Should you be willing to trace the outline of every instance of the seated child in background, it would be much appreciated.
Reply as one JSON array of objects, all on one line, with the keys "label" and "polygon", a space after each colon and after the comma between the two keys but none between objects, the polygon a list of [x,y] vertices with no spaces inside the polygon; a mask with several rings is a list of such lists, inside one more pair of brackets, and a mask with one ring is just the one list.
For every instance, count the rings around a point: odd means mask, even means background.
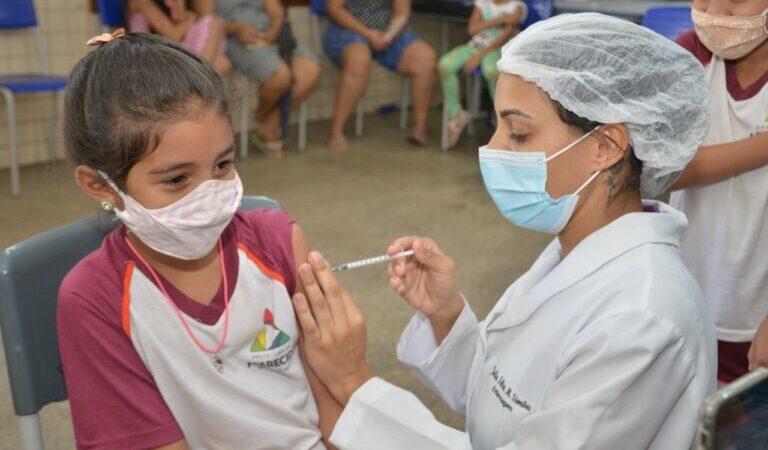
[{"label": "seated child in background", "polygon": [[487,84],[492,99],[495,95],[495,88],[499,73],[495,65],[500,57],[500,49],[513,35],[518,29],[520,23],[524,21],[527,14],[527,7],[521,0],[475,0],[475,5],[468,26],[468,34],[473,37],[467,44],[454,48],[440,58],[439,71],[444,99],[444,106],[448,111],[448,139],[449,147],[455,145],[465,127],[471,119],[470,114],[461,108],[458,73],[463,68],[464,74],[471,74],[479,65]]},{"label": "seated child in background", "polygon": [[134,32],[151,32],[159,34],[172,41],[177,42],[196,53],[213,66],[220,75],[227,74],[231,69],[231,65],[225,54],[225,43],[222,19],[212,14],[214,0],[191,0],[191,5],[185,0],[129,0],[127,4],[128,30]]},{"label": "seated child in background", "polygon": [[281,157],[283,149],[281,138],[279,101],[290,89],[292,105],[296,107],[304,101],[318,80],[320,73],[320,67],[316,56],[302,46],[296,44],[289,27],[285,26],[287,20],[285,8],[280,0],[218,0],[216,9],[226,21],[227,43],[227,52],[235,69],[258,83],[257,93],[259,97],[257,116],[258,121],[257,130],[259,137],[258,147],[269,156]]},{"label": "seated child in background", "polygon": [[78,449],[228,449],[273,448],[322,450],[341,409],[304,363],[291,296],[298,287],[295,267],[306,260],[311,246],[292,218],[280,210],[238,210],[244,189],[234,166],[234,142],[224,81],[199,56],[157,35],[131,33],[109,40],[78,62],[71,74],[66,95],[65,142],[78,187],[107,211],[114,211],[123,223],[105,238],[101,247],[76,264],[61,284],[58,302],[59,345]]}]

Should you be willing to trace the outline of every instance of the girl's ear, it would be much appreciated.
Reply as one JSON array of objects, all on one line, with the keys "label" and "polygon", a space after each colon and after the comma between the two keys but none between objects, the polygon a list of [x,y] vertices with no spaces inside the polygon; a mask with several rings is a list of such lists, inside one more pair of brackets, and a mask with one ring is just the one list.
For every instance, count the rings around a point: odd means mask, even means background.
[{"label": "girl's ear", "polygon": [[122,203],[120,198],[117,194],[99,174],[96,169],[84,165],[76,166],[75,173],[75,181],[81,191],[93,199],[100,203],[107,200],[111,205],[120,207]]},{"label": "girl's ear", "polygon": [[599,142],[596,164],[595,169],[599,171],[607,170],[623,159],[626,155],[629,148],[629,133],[627,127],[623,124],[607,124],[600,127],[596,132]]}]

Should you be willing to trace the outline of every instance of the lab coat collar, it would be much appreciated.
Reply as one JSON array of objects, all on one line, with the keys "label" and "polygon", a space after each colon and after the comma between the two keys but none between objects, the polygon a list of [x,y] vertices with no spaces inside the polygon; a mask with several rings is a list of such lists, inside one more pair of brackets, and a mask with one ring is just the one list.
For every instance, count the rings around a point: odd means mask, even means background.
[{"label": "lab coat collar", "polygon": [[510,287],[486,320],[488,331],[510,327],[520,324],[533,314],[543,303],[628,251],[646,244],[662,244],[678,246],[687,224],[686,215],[659,201],[643,200],[644,209],[658,209],[658,213],[643,212],[626,214],[590,235],[577,245],[566,258],[558,263],[562,248],[557,238],[546,248],[526,274]]}]

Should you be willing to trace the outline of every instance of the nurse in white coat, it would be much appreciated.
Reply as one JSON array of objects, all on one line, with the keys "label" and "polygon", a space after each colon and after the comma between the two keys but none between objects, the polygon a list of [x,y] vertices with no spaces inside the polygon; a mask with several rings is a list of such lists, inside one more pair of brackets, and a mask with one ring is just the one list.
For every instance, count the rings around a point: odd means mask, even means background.
[{"label": "nurse in white coat", "polygon": [[552,233],[557,236],[522,277],[511,285],[486,318],[480,323],[460,292],[452,261],[430,239],[409,237],[396,240],[388,252],[412,247],[416,255],[389,267],[390,286],[418,310],[400,340],[397,356],[454,409],[466,414],[467,426],[464,432],[442,425],[414,395],[374,376],[365,359],[365,319],[317,252],[298,270],[306,291],[293,299],[303,331],[303,347],[310,365],[344,408],[330,439],[340,450],[429,449],[485,450],[632,449],[681,450],[692,447],[699,405],[715,385],[715,335],[701,292],[676,250],[687,223],[683,214],[660,202],[647,200],[663,192],[693,155],[708,126],[705,74],[697,61],[674,43],[628,22],[595,14],[560,16],[529,28],[505,46],[499,68],[501,72],[495,100],[499,126],[488,146],[480,149],[480,166],[487,190],[503,215],[516,225]]}]

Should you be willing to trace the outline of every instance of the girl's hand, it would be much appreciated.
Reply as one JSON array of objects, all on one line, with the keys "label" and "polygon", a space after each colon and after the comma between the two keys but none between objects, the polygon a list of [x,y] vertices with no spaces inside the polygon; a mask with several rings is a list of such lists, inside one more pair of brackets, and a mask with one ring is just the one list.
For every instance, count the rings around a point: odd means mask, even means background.
[{"label": "girl's hand", "polygon": [[759,367],[768,367],[768,315],[761,324],[753,340],[748,353],[749,367],[750,371],[757,369]]},{"label": "girl's hand", "polygon": [[353,393],[368,380],[374,376],[367,363],[365,355],[366,345],[366,327],[365,318],[342,285],[331,271],[331,267],[319,253],[314,251],[309,254],[310,265],[306,263],[299,266],[298,275],[305,292],[294,294],[294,307],[302,330],[304,347],[307,362],[320,380],[341,405],[346,405]]},{"label": "girl's hand", "polygon": [[465,74],[471,74],[480,64],[483,56],[482,52],[477,52],[470,57],[465,63],[463,70]]},{"label": "girl's hand", "polygon": [[461,297],[453,259],[444,254],[433,240],[428,238],[404,237],[394,241],[387,251],[388,255],[394,255],[403,250],[414,249],[414,255],[407,258],[398,258],[390,262],[388,270],[389,282],[392,289],[428,318],[435,324],[447,324],[449,329],[464,307],[464,301]]}]

